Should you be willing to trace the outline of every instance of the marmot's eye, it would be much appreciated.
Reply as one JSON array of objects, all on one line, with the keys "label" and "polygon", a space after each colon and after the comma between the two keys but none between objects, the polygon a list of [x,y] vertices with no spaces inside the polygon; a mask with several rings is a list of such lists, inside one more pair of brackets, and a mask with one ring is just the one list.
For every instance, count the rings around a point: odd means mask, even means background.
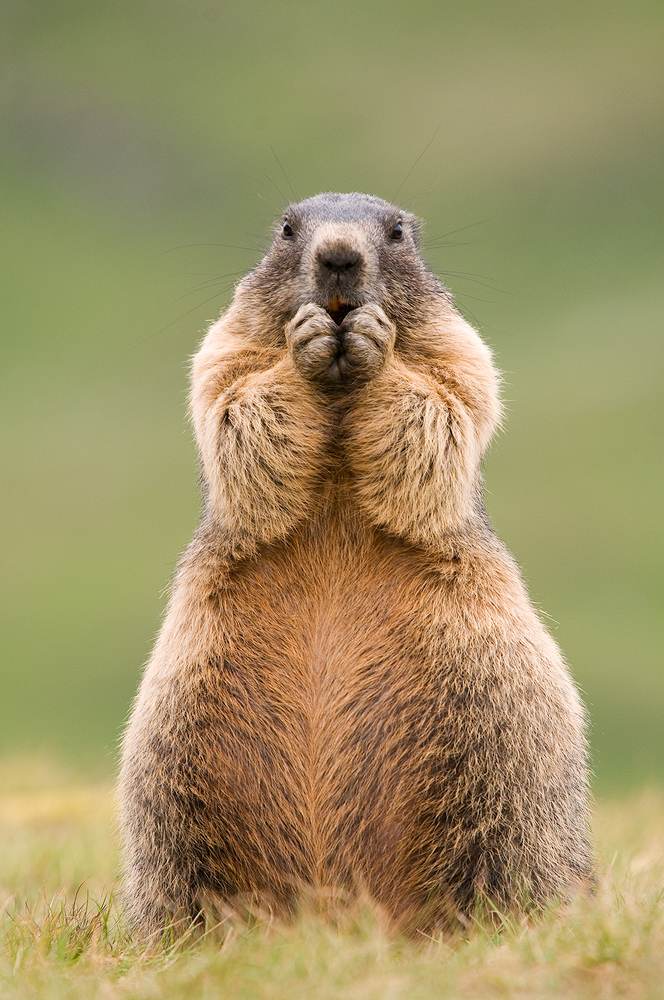
[{"label": "marmot's eye", "polygon": [[293,236],[293,230],[289,222],[287,220],[283,222],[282,229],[282,237],[288,239]]},{"label": "marmot's eye", "polygon": [[398,241],[402,239],[403,231],[402,225],[399,221],[393,228],[390,235],[391,239]]}]

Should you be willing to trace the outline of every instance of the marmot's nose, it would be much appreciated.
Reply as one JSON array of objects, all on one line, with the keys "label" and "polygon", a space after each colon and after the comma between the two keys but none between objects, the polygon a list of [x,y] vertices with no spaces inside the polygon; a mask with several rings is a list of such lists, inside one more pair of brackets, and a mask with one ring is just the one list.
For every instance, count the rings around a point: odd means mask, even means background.
[{"label": "marmot's nose", "polygon": [[357,268],[362,260],[362,255],[356,250],[350,247],[342,245],[337,245],[332,247],[321,247],[318,251],[318,259],[321,266],[326,270],[334,274],[339,275],[350,272]]}]

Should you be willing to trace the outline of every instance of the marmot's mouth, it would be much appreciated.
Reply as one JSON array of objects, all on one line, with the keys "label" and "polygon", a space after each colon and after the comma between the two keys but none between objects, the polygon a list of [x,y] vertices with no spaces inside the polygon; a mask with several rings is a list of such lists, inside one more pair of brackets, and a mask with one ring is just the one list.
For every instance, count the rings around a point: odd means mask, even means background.
[{"label": "marmot's mouth", "polygon": [[329,314],[337,326],[341,326],[343,320],[348,313],[356,307],[336,297],[331,299],[330,299],[326,307],[326,310]]}]

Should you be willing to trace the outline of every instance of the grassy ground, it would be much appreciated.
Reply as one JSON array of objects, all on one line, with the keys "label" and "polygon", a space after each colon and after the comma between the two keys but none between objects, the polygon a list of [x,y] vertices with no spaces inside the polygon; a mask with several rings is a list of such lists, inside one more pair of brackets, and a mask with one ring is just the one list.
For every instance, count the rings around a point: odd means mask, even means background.
[{"label": "grassy ground", "polygon": [[602,802],[596,813],[596,836],[606,873],[598,896],[555,909],[533,923],[506,922],[501,932],[490,934],[478,927],[460,940],[395,940],[386,934],[378,914],[365,907],[330,920],[305,914],[290,927],[264,921],[226,926],[221,939],[185,944],[154,956],[139,952],[124,929],[112,897],[117,859],[114,845],[112,791],[107,783],[80,783],[44,762],[28,761],[0,764],[0,997],[5,998],[135,998],[139,1000],[222,997],[252,1000],[351,998],[384,1000],[471,997],[603,997],[656,998],[664,995],[664,794],[658,789],[643,790],[628,799]]}]

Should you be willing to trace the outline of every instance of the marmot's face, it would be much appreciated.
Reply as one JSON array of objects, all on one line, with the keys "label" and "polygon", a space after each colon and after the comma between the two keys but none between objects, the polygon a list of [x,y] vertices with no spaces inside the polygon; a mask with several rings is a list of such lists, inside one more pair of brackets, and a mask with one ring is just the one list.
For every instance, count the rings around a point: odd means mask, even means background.
[{"label": "marmot's face", "polygon": [[444,291],[423,263],[418,247],[419,222],[414,216],[378,198],[360,194],[323,194],[289,206],[280,221],[269,252],[243,283],[259,300],[277,329],[283,327],[304,303],[312,302],[327,310],[338,325],[349,311],[370,302],[379,304],[400,330],[419,327],[433,298]]}]

